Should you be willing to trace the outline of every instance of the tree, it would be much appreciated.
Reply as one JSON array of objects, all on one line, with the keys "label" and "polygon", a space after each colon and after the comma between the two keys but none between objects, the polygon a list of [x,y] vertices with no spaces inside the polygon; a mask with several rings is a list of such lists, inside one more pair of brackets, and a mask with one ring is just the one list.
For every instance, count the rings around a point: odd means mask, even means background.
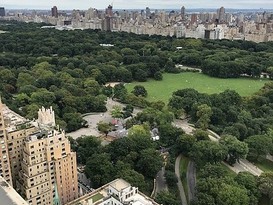
[{"label": "tree", "polygon": [[147,190],[147,187],[144,176],[131,168],[130,164],[127,164],[121,161],[117,161],[116,165],[115,166],[116,174],[115,178],[121,178],[127,181],[133,186],[138,187],[140,190],[145,191]]},{"label": "tree", "polygon": [[114,105],[111,112],[111,116],[116,119],[119,119],[123,117],[122,109],[121,106],[115,105]]},{"label": "tree", "polygon": [[133,90],[132,93],[136,96],[148,97],[147,96],[148,94],[144,86],[138,85],[136,85]]},{"label": "tree", "polygon": [[269,197],[271,202],[273,201],[273,172],[265,172],[261,174],[258,179],[258,185],[259,189],[261,192],[263,194]]},{"label": "tree", "polygon": [[189,156],[189,154],[192,149],[192,148],[196,141],[196,138],[194,136],[186,134],[183,135],[177,138],[176,148],[178,153],[181,153],[186,156]]},{"label": "tree", "polygon": [[31,74],[27,73],[19,73],[16,86],[18,87],[16,88],[20,88],[27,85],[31,85],[34,84],[35,80],[35,79]]},{"label": "tree", "polygon": [[162,73],[159,71],[157,71],[154,75],[154,79],[158,81],[161,81],[163,78]]},{"label": "tree", "polygon": [[106,135],[107,135],[111,128],[112,127],[108,124],[110,123],[106,123],[101,121],[97,124],[98,130]]},{"label": "tree", "polygon": [[269,75],[270,79],[273,79],[273,66],[271,66],[267,68],[267,71]]},{"label": "tree", "polygon": [[248,145],[249,149],[249,156],[248,156],[250,159],[255,160],[255,161],[259,159],[259,157],[263,157],[265,156],[270,152],[273,145],[272,144],[272,139],[269,137],[265,135],[254,135],[256,136],[251,136],[246,139],[245,141]]},{"label": "tree", "polygon": [[204,178],[200,178],[197,183],[196,190],[197,188],[197,193],[196,195],[197,199],[194,203],[194,204],[199,205],[204,205],[211,204],[218,205],[218,204],[225,205],[223,204],[232,205],[234,204],[239,205],[245,205],[249,204],[249,198],[247,194],[247,190],[243,187],[239,186],[235,183],[231,177],[223,176],[219,178],[217,177],[211,177],[209,176]]},{"label": "tree", "polygon": [[177,185],[178,180],[174,172],[173,171],[169,171],[167,170],[166,169],[165,174],[166,181],[169,187],[176,187]]},{"label": "tree", "polygon": [[159,128],[160,142],[161,142],[163,146],[172,146],[176,145],[178,138],[179,137],[184,133],[182,129],[173,126],[169,123],[165,123],[160,125],[159,124],[158,130]]},{"label": "tree", "polygon": [[89,94],[94,95],[98,95],[100,91],[100,87],[101,88],[98,82],[97,81],[90,78],[89,78],[85,80],[84,83],[84,87]]},{"label": "tree", "polygon": [[85,172],[87,176],[91,181],[93,185],[94,188],[97,188],[109,182],[114,179],[114,174],[113,176],[114,171],[114,167],[111,161],[110,155],[106,153],[103,153],[99,154],[95,153],[88,159],[85,168]]},{"label": "tree", "polygon": [[162,101],[154,101],[156,102],[151,102],[150,104],[150,108],[151,106],[154,110],[155,109],[162,111],[165,106],[165,103]]},{"label": "tree", "polygon": [[189,155],[195,161],[198,166],[203,165],[206,163],[215,163],[220,162],[224,160],[228,153],[228,152],[227,148],[217,142],[209,141],[197,141],[193,146]]},{"label": "tree", "polygon": [[74,143],[74,147],[73,150],[77,152],[77,161],[80,165],[81,164],[85,165],[87,161],[90,156],[96,153],[99,153],[101,150],[102,149],[101,142],[98,137],[92,136],[83,136],[78,138],[77,138]]},{"label": "tree", "polygon": [[227,176],[228,172],[227,171],[222,165],[221,163],[212,164],[208,163],[200,170],[200,178],[207,178],[209,177],[219,179],[223,177]]},{"label": "tree", "polygon": [[249,205],[249,198],[247,194],[247,190],[244,188],[242,188],[227,184],[222,184],[222,186],[220,187],[218,195],[216,199],[218,205]]},{"label": "tree", "polygon": [[248,190],[248,194],[250,201],[250,205],[257,205],[259,200],[259,199],[261,196],[260,190],[258,188],[258,177],[255,176],[248,172],[239,172],[235,178],[235,181],[240,185],[244,187]]},{"label": "tree", "polygon": [[114,92],[113,98],[115,98],[122,101],[124,100],[127,94],[127,90],[123,84],[118,84],[114,86],[114,90],[113,94]]},{"label": "tree", "polygon": [[210,117],[212,116],[212,112],[211,108],[207,105],[205,104],[203,104],[197,107],[197,111],[196,116],[199,118],[197,122],[196,121],[196,125],[197,127],[202,129],[205,130],[208,128],[210,121]]},{"label": "tree", "polygon": [[31,102],[34,103],[39,104],[37,105],[48,107],[52,106],[52,105],[56,99],[55,94],[53,92],[49,92],[49,91],[45,89],[41,89],[31,94]]},{"label": "tree", "polygon": [[80,113],[65,113],[63,117],[64,121],[67,123],[67,127],[66,128],[67,132],[71,132],[76,130],[79,129],[85,125],[86,121],[82,119],[82,117]]},{"label": "tree", "polygon": [[246,157],[248,153],[248,147],[247,143],[239,141],[236,137],[229,135],[226,135],[222,136],[219,142],[225,146],[228,150],[227,162],[232,165],[233,164],[237,162],[235,161],[239,161],[240,158],[246,158]]},{"label": "tree", "polygon": [[123,108],[123,118],[125,119],[132,116],[132,115],[134,108],[132,105],[129,104],[127,105]]},{"label": "tree", "polygon": [[113,93],[113,88],[109,85],[107,86],[105,88],[105,85],[102,89],[102,94],[103,94],[108,97],[111,97]]},{"label": "tree", "polygon": [[204,140],[210,140],[209,135],[210,134],[206,131],[199,129],[195,129],[193,135],[196,139],[197,141]]},{"label": "tree", "polygon": [[142,150],[140,153],[139,159],[136,165],[137,170],[145,176],[151,179],[153,179],[161,168],[163,164],[163,160],[158,151],[152,148],[147,148],[149,149]]},{"label": "tree", "polygon": [[156,196],[156,197],[155,201],[159,203],[159,204],[170,205],[179,205],[180,203],[177,199],[177,197],[173,194],[169,192],[165,191],[163,191],[159,193]]}]

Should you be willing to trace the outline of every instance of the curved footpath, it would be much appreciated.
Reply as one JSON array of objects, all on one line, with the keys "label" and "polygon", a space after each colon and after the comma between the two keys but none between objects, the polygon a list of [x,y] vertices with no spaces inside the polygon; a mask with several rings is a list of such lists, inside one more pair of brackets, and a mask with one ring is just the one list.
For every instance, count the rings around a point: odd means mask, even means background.
[{"label": "curved footpath", "polygon": [[181,154],[176,158],[175,165],[175,173],[177,177],[178,181],[178,183],[177,183],[180,195],[181,200],[181,204],[184,205],[188,205],[185,193],[184,188],[181,181],[180,172],[180,163],[182,155]]},{"label": "curved footpath", "polygon": [[[245,159],[240,159],[238,163],[237,161],[233,166],[230,166],[226,163],[224,163],[226,166],[236,173],[242,172],[245,171],[257,176],[262,175],[260,174],[264,172],[263,171]],[[188,134],[192,134],[192,130],[193,132],[195,129],[194,127],[190,126],[188,122],[185,120],[175,120],[175,122],[173,123],[176,127],[180,127],[181,128]],[[219,135],[210,130],[208,130],[209,134],[209,138],[213,141],[219,141],[220,137]]]},{"label": "curved footpath", "polygon": [[162,167],[160,171],[157,173],[155,185],[155,196],[159,193],[163,191],[168,191],[168,188],[165,177],[164,178],[165,171],[165,167]]},{"label": "curved footpath", "polygon": [[189,163],[187,169],[187,178],[188,194],[188,199],[190,203],[195,197],[196,178],[196,170],[195,163],[193,161],[189,161]]}]

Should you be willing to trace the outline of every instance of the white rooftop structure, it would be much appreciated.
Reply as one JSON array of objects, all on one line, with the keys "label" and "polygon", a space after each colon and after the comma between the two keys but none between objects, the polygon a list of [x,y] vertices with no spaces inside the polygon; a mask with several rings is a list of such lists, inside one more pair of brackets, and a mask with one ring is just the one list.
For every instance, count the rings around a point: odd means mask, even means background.
[{"label": "white rooftop structure", "polygon": [[122,179],[117,179],[97,189],[92,192],[77,199],[67,204],[68,205],[107,205],[111,204],[122,205],[160,205],[157,203],[152,199],[140,192],[139,192],[137,187],[135,187],[131,186],[128,182]]},{"label": "white rooftop structure", "polygon": [[55,120],[55,113],[52,108],[52,107],[51,105],[50,109],[45,109],[43,106],[42,108],[38,110],[38,117],[37,121],[39,124],[40,125],[44,125],[48,126],[53,127],[56,125]]}]

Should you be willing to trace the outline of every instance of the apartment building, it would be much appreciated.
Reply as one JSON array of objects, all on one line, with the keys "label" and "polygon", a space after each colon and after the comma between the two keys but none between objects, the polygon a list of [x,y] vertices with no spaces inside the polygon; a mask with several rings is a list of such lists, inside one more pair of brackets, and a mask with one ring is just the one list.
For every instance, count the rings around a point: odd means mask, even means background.
[{"label": "apartment building", "polygon": [[11,171],[13,188],[14,187],[16,190],[16,182],[18,179],[18,174],[21,169],[21,162],[23,158],[22,152],[23,148],[23,143],[26,137],[31,134],[38,130],[37,129],[29,120],[28,120],[24,118],[8,108],[6,105],[2,104],[2,110],[1,108],[4,118],[4,120],[6,136],[7,145]]},{"label": "apartment building", "polygon": [[78,194],[77,166],[76,161],[76,153],[71,151],[69,141],[65,136],[64,131],[55,130],[55,115],[52,108],[48,109],[42,108],[38,111],[38,119],[32,121],[28,120],[11,110],[0,101],[0,173],[9,184],[15,188],[30,205],[51,205],[64,204],[77,198]]},{"label": "apartment building", "polygon": [[46,130],[39,130],[41,131],[28,136],[24,142],[23,151],[22,169],[19,174],[20,191],[23,196],[30,204],[37,205],[41,204],[44,205],[51,205],[58,195],[60,203],[64,204],[77,198],[78,194],[77,168],[76,161],[76,153],[71,152],[69,140],[65,136],[64,132],[59,132],[55,130],[50,131]]},{"label": "apartment building", "polygon": [[4,117],[3,110],[3,105],[0,98],[0,176],[2,176],[12,187],[12,180],[11,173],[10,162],[8,152],[7,139],[7,135],[5,129]]}]

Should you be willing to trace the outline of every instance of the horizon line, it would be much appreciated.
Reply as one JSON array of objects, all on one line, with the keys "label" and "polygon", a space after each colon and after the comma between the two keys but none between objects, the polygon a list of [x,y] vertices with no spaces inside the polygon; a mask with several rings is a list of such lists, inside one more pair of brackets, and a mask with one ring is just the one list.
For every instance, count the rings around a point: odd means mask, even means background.
[{"label": "horizon line", "polygon": [[[2,5],[4,6],[0,6],[1,7],[3,7],[8,10],[14,10],[18,9],[27,10],[50,10],[54,5],[51,7],[41,7],[25,8],[20,6],[16,8],[16,5],[14,8],[10,8],[14,6],[10,6]],[[273,10],[273,8],[224,8],[227,10]],[[219,9],[218,7],[210,7],[206,8],[200,7],[195,7],[187,8],[186,6],[186,9],[193,10],[193,9],[196,10]],[[91,8],[98,9],[98,10],[105,9],[107,8],[100,8],[90,7],[88,8],[83,9],[75,8],[70,9],[72,8],[59,9],[58,7],[58,10],[87,10]],[[142,7],[144,8],[113,8],[113,10],[145,10],[146,7]],[[149,7],[150,9],[165,10],[180,10],[181,8],[182,7],[176,8],[157,8]]]}]

